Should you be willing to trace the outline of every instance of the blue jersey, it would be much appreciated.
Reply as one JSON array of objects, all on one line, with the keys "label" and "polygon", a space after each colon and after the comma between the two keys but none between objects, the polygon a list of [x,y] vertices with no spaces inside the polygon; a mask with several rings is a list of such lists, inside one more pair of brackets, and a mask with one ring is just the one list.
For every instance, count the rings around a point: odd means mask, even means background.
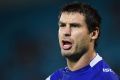
[{"label": "blue jersey", "polygon": [[98,54],[90,63],[89,65],[81,69],[74,71],[70,71],[67,67],[63,68],[60,69],[55,72],[46,79],[47,80],[119,80],[118,76],[115,74],[115,73],[108,65],[102,58],[102,56],[101,58]]}]

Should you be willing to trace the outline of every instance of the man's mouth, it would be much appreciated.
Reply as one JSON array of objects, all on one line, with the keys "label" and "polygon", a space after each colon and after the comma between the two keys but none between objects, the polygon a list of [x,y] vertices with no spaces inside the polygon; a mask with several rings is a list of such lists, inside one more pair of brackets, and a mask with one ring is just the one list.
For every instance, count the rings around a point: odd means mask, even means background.
[{"label": "man's mouth", "polygon": [[68,50],[72,48],[72,42],[67,40],[62,40],[62,47],[64,50]]}]

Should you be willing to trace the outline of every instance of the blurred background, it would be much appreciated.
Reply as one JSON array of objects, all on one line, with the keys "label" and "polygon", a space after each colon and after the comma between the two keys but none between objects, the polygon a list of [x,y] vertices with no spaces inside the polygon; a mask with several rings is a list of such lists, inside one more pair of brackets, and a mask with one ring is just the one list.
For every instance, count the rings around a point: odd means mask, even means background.
[{"label": "blurred background", "polygon": [[[57,29],[58,31],[58,17],[59,11],[62,5],[69,2],[74,1],[72,0],[0,0],[0,80],[43,80],[47,77],[53,72],[59,68],[66,66],[66,62],[64,58],[61,55],[58,42]],[[97,9],[102,17],[102,24],[101,29],[102,27],[102,33],[99,42],[98,48],[97,50],[103,57],[108,63],[116,73],[120,74],[120,8],[120,1],[118,0],[79,0],[79,1],[91,4],[91,5]]]}]

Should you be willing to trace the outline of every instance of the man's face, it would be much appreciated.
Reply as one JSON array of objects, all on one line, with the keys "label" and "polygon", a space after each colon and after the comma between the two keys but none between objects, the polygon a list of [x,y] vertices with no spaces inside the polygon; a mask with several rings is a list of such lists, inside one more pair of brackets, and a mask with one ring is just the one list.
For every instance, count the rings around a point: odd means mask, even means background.
[{"label": "man's face", "polygon": [[90,42],[89,32],[87,26],[86,22],[85,21],[85,16],[82,14],[76,12],[72,13],[74,12],[69,13],[67,12],[63,12],[60,17],[59,22],[59,29],[58,33],[59,41],[60,46],[62,55],[66,57],[72,56],[73,55],[82,54],[86,52],[88,50]]}]

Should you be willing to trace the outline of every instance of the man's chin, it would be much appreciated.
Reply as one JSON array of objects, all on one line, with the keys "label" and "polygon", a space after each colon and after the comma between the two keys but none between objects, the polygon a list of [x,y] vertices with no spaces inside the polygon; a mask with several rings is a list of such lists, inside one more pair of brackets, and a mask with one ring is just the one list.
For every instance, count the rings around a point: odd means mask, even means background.
[{"label": "man's chin", "polygon": [[73,55],[75,55],[70,52],[66,52],[68,53],[62,53],[62,56],[66,58],[69,58]]},{"label": "man's chin", "polygon": [[75,53],[77,54],[67,53],[62,53],[62,56],[65,57],[65,58],[70,60],[71,61],[75,62],[79,60],[83,54]]},{"label": "man's chin", "polygon": [[72,55],[70,54],[69,54],[63,53],[62,56],[67,58],[68,57]]},{"label": "man's chin", "polygon": [[67,57],[68,55],[68,57],[72,55],[71,51],[67,51],[63,50],[65,51],[61,51],[63,57]]}]

